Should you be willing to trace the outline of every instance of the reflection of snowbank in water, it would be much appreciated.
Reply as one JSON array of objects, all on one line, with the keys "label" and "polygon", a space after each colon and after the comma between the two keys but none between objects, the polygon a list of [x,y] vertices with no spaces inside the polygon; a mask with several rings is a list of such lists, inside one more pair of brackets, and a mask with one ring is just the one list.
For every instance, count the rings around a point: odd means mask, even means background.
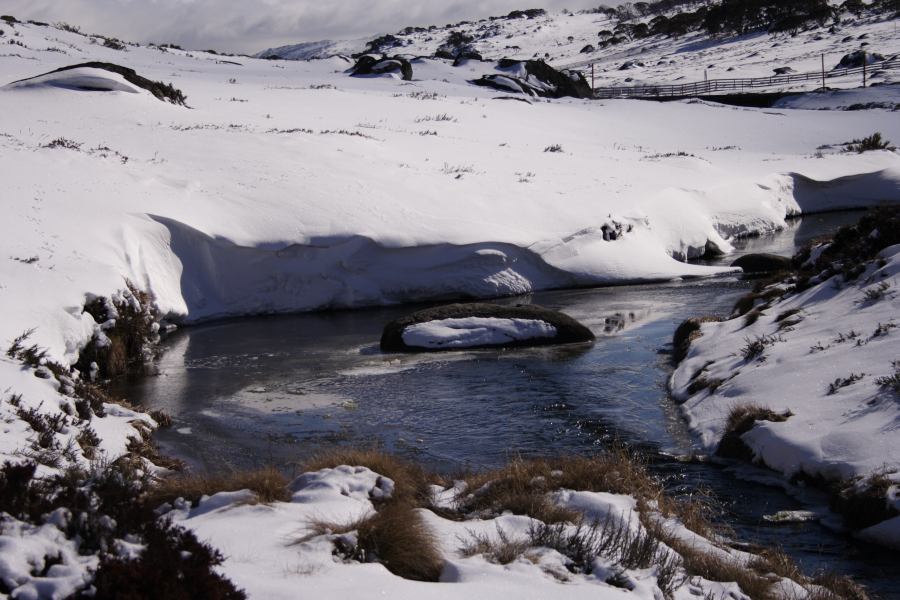
[{"label": "reflection of snowbank in water", "polygon": [[460,348],[507,344],[511,342],[531,340],[537,338],[554,338],[557,333],[556,328],[546,322],[538,320],[472,317],[468,318],[445,319],[415,324],[406,328],[402,334],[403,340],[408,346],[427,348]]}]

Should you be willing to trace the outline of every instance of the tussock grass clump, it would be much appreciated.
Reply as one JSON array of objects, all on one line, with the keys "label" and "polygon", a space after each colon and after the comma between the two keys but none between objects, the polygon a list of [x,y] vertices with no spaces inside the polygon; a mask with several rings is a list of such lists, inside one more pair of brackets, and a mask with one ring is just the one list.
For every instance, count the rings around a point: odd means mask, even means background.
[{"label": "tussock grass clump", "polygon": [[532,539],[514,539],[498,525],[496,528],[497,536],[493,537],[486,533],[471,533],[469,539],[465,540],[461,549],[461,554],[466,557],[481,555],[490,562],[503,565],[509,564],[525,554],[534,547]]},{"label": "tussock grass clump", "polygon": [[865,528],[898,515],[898,513],[888,501],[888,492],[894,483],[885,473],[877,473],[864,480],[845,487],[832,497],[832,508],[837,512],[842,515],[845,525],[857,529]]},{"label": "tussock grass clump", "polygon": [[213,474],[205,474],[183,473],[162,479],[147,491],[147,500],[149,504],[157,506],[165,502],[170,502],[180,497],[196,505],[202,496],[224,491],[235,491],[248,489],[255,493],[260,503],[267,503],[290,500],[288,481],[282,473],[273,467],[265,467],[260,469]]},{"label": "tussock grass clump", "polygon": [[900,361],[893,361],[892,366],[894,371],[892,374],[882,377],[876,378],[876,384],[883,389],[893,392],[896,395],[900,395]]},{"label": "tussock grass clump", "polygon": [[790,411],[776,413],[769,408],[754,404],[741,404],[731,409],[726,424],[725,431],[716,450],[716,455],[731,458],[737,458],[749,461],[755,459],[752,451],[740,437],[751,430],[758,421],[782,422],[794,415]]},{"label": "tussock grass clump", "polygon": [[757,336],[754,338],[745,338],[745,345],[740,349],[741,356],[748,362],[763,357],[766,348],[775,343],[784,340],[778,336]]},{"label": "tussock grass clump", "polygon": [[673,336],[673,359],[676,364],[681,362],[687,355],[689,351],[691,343],[702,335],[700,330],[703,323],[712,322],[718,322],[723,319],[713,316],[705,316],[687,319],[679,325]]},{"label": "tussock grass clump", "polygon": [[404,501],[387,501],[379,506],[376,512],[344,523],[315,520],[306,524],[309,533],[295,542],[302,543],[321,535],[332,535],[336,553],[346,561],[379,562],[394,574],[407,579],[433,582],[439,580],[444,562],[435,537],[425,523],[418,508]]},{"label": "tussock grass clump", "polygon": [[827,395],[833,395],[843,388],[848,387],[863,379],[865,375],[864,373],[852,373],[846,377],[839,377],[829,384]]},{"label": "tussock grass clump", "polygon": [[[655,567],[658,586],[666,597],[671,597],[675,589],[682,581],[679,570],[681,563],[680,557],[661,546],[661,537],[651,529],[632,530],[624,519],[611,517],[601,522],[581,523],[573,528],[560,524],[536,524],[530,532],[531,544],[535,547],[547,547],[561,553],[571,561],[567,568],[574,573],[587,573],[592,570],[594,561],[599,557],[612,561],[622,569],[643,569]],[[618,579],[614,577],[606,582],[615,585]]]},{"label": "tussock grass clump", "polygon": [[648,498],[657,498],[661,493],[661,486],[649,475],[644,464],[624,449],[620,449],[592,457],[571,457],[526,459],[514,458],[503,467],[465,476],[466,490],[459,495],[458,501],[461,512],[497,515],[507,511],[517,514],[529,515],[546,523],[573,522],[578,520],[577,514],[552,504],[547,497],[550,492],[560,489],[628,494]]},{"label": "tussock grass clump", "polygon": [[890,291],[891,285],[887,282],[881,282],[876,285],[869,287],[864,290],[863,297],[860,301],[860,303],[875,303],[890,295]]}]

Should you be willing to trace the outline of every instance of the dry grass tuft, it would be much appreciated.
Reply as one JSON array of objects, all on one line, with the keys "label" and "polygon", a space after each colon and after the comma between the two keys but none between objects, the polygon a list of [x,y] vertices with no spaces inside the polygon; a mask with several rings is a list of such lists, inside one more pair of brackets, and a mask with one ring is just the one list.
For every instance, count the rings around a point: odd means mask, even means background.
[{"label": "dry grass tuft", "polygon": [[[427,526],[418,509],[401,502],[390,502],[381,506],[376,513],[343,524],[320,521],[314,521],[308,524],[312,532],[297,541],[303,542],[319,535],[333,535],[342,536],[334,540],[335,552],[346,560],[381,563],[393,574],[411,580],[435,582],[439,580],[444,562],[434,535]],[[356,531],[355,546],[350,538],[343,536]]]},{"label": "dry grass tuft", "polygon": [[779,597],[772,588],[776,578],[769,578],[759,575],[753,570],[735,560],[727,560],[702,550],[689,543],[669,535],[664,541],[682,557],[684,568],[692,575],[719,582],[736,582],[744,593],[755,600],[775,600]]},{"label": "dry grass tuft", "polygon": [[266,503],[289,500],[288,481],[281,472],[271,466],[251,471],[238,471],[213,475],[181,474],[162,479],[148,490],[146,501],[152,506],[157,506],[165,502],[171,502],[180,497],[194,504],[204,495],[210,495],[223,491],[233,491],[248,489],[256,494],[259,502]]},{"label": "dry grass tuft", "polygon": [[716,455],[731,458],[737,458],[750,461],[754,460],[754,454],[746,445],[740,437],[751,430],[758,421],[782,422],[794,415],[789,411],[779,414],[766,407],[750,403],[734,406],[730,412],[726,424],[725,431],[716,451]]},{"label": "dry grass tuft", "polygon": [[529,459],[515,458],[503,467],[466,476],[467,489],[458,499],[460,510],[465,513],[476,512],[499,514],[505,511],[531,516],[546,523],[576,522],[580,515],[552,504],[546,496],[551,492],[562,488],[583,491],[598,491],[622,494],[632,494],[639,497],[657,498],[663,489],[648,473],[644,465],[624,449],[592,457],[570,457]]}]

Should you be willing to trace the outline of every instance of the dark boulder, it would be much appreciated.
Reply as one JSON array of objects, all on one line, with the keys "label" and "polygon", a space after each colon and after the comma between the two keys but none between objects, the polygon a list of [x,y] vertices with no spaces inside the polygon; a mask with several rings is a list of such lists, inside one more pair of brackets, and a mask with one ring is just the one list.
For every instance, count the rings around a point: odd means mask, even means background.
[{"label": "dark boulder", "polygon": [[886,60],[884,56],[877,53],[859,50],[843,56],[840,62],[834,67],[835,69],[854,68],[858,68],[864,65],[871,65]]},{"label": "dark boulder", "polygon": [[370,55],[364,55],[358,58],[357,62],[350,70],[351,76],[357,76],[380,75],[392,73],[399,73],[403,80],[410,81],[413,76],[413,70],[410,62],[406,59],[399,57],[384,57],[380,59]]},{"label": "dark boulder", "polygon": [[746,273],[769,273],[783,271],[787,271],[792,269],[792,262],[791,258],[781,256],[773,254],[748,254],[733,261],[730,266],[740,268]]},{"label": "dark boulder", "polygon": [[585,46],[580,50],[580,53],[586,54],[595,52],[595,50],[596,50],[594,46],[590,44],[589,44]]},{"label": "dark boulder", "polygon": [[442,306],[423,310],[390,322],[384,328],[380,344],[382,350],[388,352],[427,352],[458,349],[460,348],[433,348],[408,346],[403,339],[403,333],[408,327],[417,324],[448,319],[460,319],[473,317],[490,318],[538,320],[553,326],[556,330],[556,337],[537,337],[494,344],[466,347],[527,347],[591,342],[595,339],[593,333],[586,327],[574,319],[563,313],[534,305],[524,305],[508,306],[486,303],[467,303]]},{"label": "dark boulder", "polygon": [[465,62],[471,60],[480,61],[484,60],[482,55],[478,52],[471,48],[465,48],[459,52],[454,60],[453,65],[455,67],[459,66]]}]

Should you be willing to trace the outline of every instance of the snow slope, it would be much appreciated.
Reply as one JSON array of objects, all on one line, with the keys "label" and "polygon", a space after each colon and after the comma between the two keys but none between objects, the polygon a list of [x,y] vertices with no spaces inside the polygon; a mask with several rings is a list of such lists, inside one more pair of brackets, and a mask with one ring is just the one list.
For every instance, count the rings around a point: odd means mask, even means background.
[{"label": "snow slope", "polygon": [[[702,337],[692,343],[690,352],[671,377],[670,388],[705,449],[714,450],[725,429],[726,418],[733,408],[750,403],[793,415],[783,422],[761,421],[741,438],[761,462],[791,478],[799,474],[841,481],[885,473],[899,483],[900,447],[897,430],[900,414],[896,393],[879,384],[879,379],[893,375],[900,352],[900,335],[897,330],[900,301],[896,291],[900,282],[900,245],[883,250],[884,266],[874,263],[854,283],[842,285],[839,274],[767,308],[755,323],[747,326],[743,318],[702,325]],[[900,545],[900,517],[867,534],[888,545]],[[715,389],[704,389],[692,394],[689,386],[698,376],[723,382]],[[764,339],[766,347],[762,355],[748,358],[741,350],[752,340]],[[882,299],[868,300],[866,292],[874,293],[886,289]]]},{"label": "snow slope", "polygon": [[[458,296],[485,297],[574,285],[621,283],[713,274],[717,271],[676,261],[713,247],[729,251],[728,236],[780,228],[787,214],[900,199],[900,157],[891,152],[815,157],[816,148],[881,130],[888,139],[900,139],[900,126],[882,110],[837,114],[739,109],[698,103],[556,101],[529,104],[492,99],[502,95],[466,83],[494,66],[476,62],[455,68],[442,61],[414,60],[415,82],[346,76],[347,62],[339,58],[308,62],[224,60],[219,55],[130,46],[124,52],[106,48],[87,37],[47,27],[21,24],[3,28],[18,44],[0,58],[0,79],[15,81],[86,60],[119,61],[151,79],[172,82],[186,93],[191,110],[161,102],[147,94],[78,91],[62,88],[54,75],[41,85],[0,89],[0,145],[7,217],[0,226],[3,243],[0,338],[8,340],[35,326],[35,340],[59,357],[73,359],[95,325],[79,309],[87,294],[110,295],[129,279],[152,292],[164,314],[188,322],[229,315],[358,306]],[[797,193],[799,181],[830,181],[859,173],[826,203]],[[603,228],[625,232],[611,242]],[[61,137],[71,144],[50,144]],[[557,144],[563,152],[544,151]]]}]

